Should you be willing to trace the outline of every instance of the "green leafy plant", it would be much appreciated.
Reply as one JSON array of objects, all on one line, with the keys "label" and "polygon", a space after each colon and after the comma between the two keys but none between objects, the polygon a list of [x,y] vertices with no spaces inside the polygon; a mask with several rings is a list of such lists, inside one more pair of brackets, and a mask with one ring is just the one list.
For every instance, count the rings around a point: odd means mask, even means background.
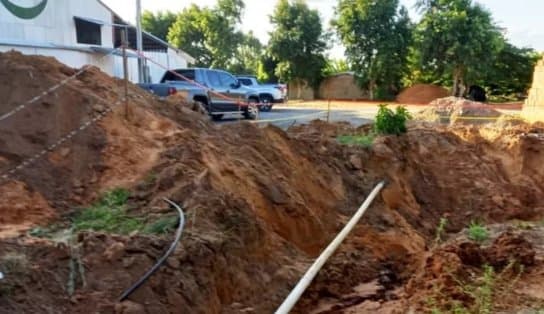
[{"label": "green leafy plant", "polygon": [[341,144],[343,145],[356,146],[361,146],[367,148],[372,146],[375,139],[376,135],[375,133],[368,133],[370,134],[350,135],[342,135],[337,137],[337,141]]},{"label": "green leafy plant", "polygon": [[379,105],[379,109],[374,127],[376,132],[380,134],[390,134],[399,135],[407,132],[406,122],[412,117],[406,108],[402,106],[398,106],[394,111],[389,108],[386,104]]},{"label": "green leafy plant", "polygon": [[469,239],[470,239],[477,242],[482,242],[488,239],[489,237],[489,232],[487,228],[483,225],[474,221],[470,223],[468,230],[468,235]]},{"label": "green leafy plant", "polygon": [[132,232],[140,230],[144,227],[141,219],[128,216],[127,213],[126,203],[129,197],[129,191],[122,189],[115,189],[104,194],[101,199],[90,207],[83,210],[74,218],[73,223],[75,230],[79,231],[84,230],[102,231],[120,234],[128,234]]}]

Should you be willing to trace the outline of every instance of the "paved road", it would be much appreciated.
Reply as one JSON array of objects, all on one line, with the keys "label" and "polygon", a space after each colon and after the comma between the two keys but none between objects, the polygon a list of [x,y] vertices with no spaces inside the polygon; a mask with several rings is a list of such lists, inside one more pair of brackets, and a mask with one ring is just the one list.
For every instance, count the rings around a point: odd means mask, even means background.
[{"label": "paved road", "polygon": [[[280,106],[275,106],[271,112],[262,112],[259,116],[259,120],[253,122],[263,125],[269,123],[285,129],[293,125],[308,123],[313,120],[318,119],[327,120],[327,109],[320,106],[316,106],[310,107],[306,106],[302,107],[290,105],[289,106],[284,105]],[[329,119],[334,122],[343,121],[349,122],[356,126],[359,126],[371,122],[374,118],[378,108],[359,108],[341,109],[335,108],[331,110]],[[234,116],[232,117],[225,117],[221,123],[233,123],[239,120]]]},{"label": "paved road", "polygon": [[[295,103],[276,105],[271,112],[264,112],[260,113],[258,121],[253,121],[253,123],[264,124],[270,123],[285,129],[293,125],[307,123],[313,120],[318,119],[326,120],[327,116],[328,106],[327,102],[320,101],[305,103]],[[349,102],[344,103],[340,102],[331,103],[329,120],[333,122],[345,121],[349,122],[355,126],[358,126],[372,122],[374,120],[379,108],[378,103],[367,103],[363,102],[359,103]],[[406,107],[412,114],[423,110],[426,106],[416,105],[410,105]],[[221,123],[232,123],[238,121],[238,117],[226,117]],[[519,113],[519,110],[511,110],[499,109],[502,113],[509,114],[514,114]]]}]

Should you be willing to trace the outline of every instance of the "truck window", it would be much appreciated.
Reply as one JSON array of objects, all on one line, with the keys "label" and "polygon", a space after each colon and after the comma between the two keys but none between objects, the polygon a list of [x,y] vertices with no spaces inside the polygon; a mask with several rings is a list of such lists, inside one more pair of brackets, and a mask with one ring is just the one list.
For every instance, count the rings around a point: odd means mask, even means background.
[{"label": "truck window", "polygon": [[[180,77],[169,71],[164,74],[162,81],[161,79],[161,83],[163,83],[167,81],[185,81],[184,79]],[[195,71],[190,69],[185,69],[187,70],[175,70],[175,72],[191,80],[195,80]]]},{"label": "truck window", "polygon": [[225,72],[218,72],[220,81],[221,82],[221,86],[225,88],[231,88],[232,85],[237,83],[237,79],[235,78],[231,75]]},{"label": "truck window", "polygon": [[252,82],[251,79],[245,78],[240,78],[238,79],[242,85],[247,86],[252,86]]},{"label": "truck window", "polygon": [[220,84],[219,73],[215,71],[211,70],[210,71],[206,71],[206,75],[207,75],[210,86],[215,88],[223,86]]}]

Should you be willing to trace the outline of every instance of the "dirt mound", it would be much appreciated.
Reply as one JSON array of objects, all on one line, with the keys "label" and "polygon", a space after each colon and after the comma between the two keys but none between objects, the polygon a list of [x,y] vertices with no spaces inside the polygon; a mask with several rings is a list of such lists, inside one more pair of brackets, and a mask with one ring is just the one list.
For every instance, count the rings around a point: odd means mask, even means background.
[{"label": "dirt mound", "polygon": [[447,97],[450,94],[448,90],[442,87],[436,85],[422,84],[417,84],[405,89],[398,95],[396,99],[398,103],[405,104],[427,104],[435,99]]},{"label": "dirt mound", "polygon": [[463,98],[451,97],[446,97],[448,98],[437,99],[431,102],[428,108],[415,115],[416,119],[420,120],[445,123],[458,124],[483,124],[497,121],[501,116],[502,114],[491,106],[477,102],[474,102]]},{"label": "dirt mound", "polygon": [[[135,86],[131,85],[129,104],[131,118],[127,121],[124,117],[123,107],[120,103],[122,82],[108,76],[95,68],[91,68],[76,78],[4,120],[0,124],[0,174],[4,174],[23,164],[23,168],[10,175],[10,179],[24,181],[27,190],[43,195],[56,211],[62,211],[89,201],[100,191],[116,186],[128,186],[150,169],[156,161],[166,139],[182,132],[177,124],[201,130],[202,118],[182,108],[168,108]],[[0,92],[4,97],[1,113],[6,113],[73,75],[77,70],[62,65],[53,58],[45,57],[25,56],[16,52],[0,53],[0,83]],[[81,132],[30,165],[24,163],[61,140],[73,131],[78,131],[85,123],[101,116],[110,108],[114,108],[114,112]],[[19,211],[14,216],[27,223],[38,222],[47,217],[30,216],[32,211]],[[181,116],[176,110],[187,116],[176,123],[164,116]],[[3,206],[8,216],[9,208]]]},{"label": "dirt mound", "polygon": [[538,235],[542,228],[527,223],[525,227],[512,225],[506,228],[502,226],[492,226],[490,230],[490,239],[482,244],[468,240],[464,233],[436,249],[427,257],[423,269],[406,285],[406,307],[421,313],[429,313],[433,311],[446,311],[454,309],[475,312],[487,311],[494,312],[502,311],[517,312],[532,308],[542,303],[542,298],[537,297],[524,287],[526,281],[534,282],[534,276],[541,278],[544,266],[541,262],[544,252],[541,248],[542,241]]},{"label": "dirt mound", "polygon": [[[338,232],[376,183],[386,178],[388,185],[298,304],[295,313],[335,313],[340,312],[385,313],[415,300],[404,288],[415,273],[421,273],[441,217],[449,220],[445,232],[460,232],[469,221],[502,222],[514,219],[540,219],[544,209],[543,128],[525,125],[500,128],[467,126],[431,126],[414,123],[404,136],[377,136],[372,147],[340,146],[337,135],[368,133],[368,126],[356,130],[346,124],[328,124],[320,121],[290,129],[287,133],[275,127],[260,128],[246,123],[218,126],[209,123],[203,115],[182,106],[174,99],[162,102],[134,86],[130,86],[130,116],[126,121],[122,105],[65,145],[17,173],[16,177],[0,184],[3,193],[9,196],[0,206],[6,213],[3,224],[27,227],[48,218],[41,232],[0,239],[0,271],[6,276],[0,283],[0,312],[136,313],[177,311],[185,313],[273,313],[313,259]],[[0,159],[2,170],[11,169],[57,140],[61,136],[104,111],[119,98],[120,82],[93,69],[37,104],[0,123]],[[126,301],[119,304],[118,297],[160,257],[170,242],[170,236],[150,234],[138,229],[124,236],[93,232],[73,232],[73,217],[105,191],[118,186],[130,190],[125,218],[145,225],[173,215],[162,200],[166,196],[183,206],[187,222],[180,246],[157,273]],[[14,78],[4,90],[11,109],[42,88],[51,86],[74,71],[51,60],[11,54],[0,55],[1,63]],[[502,265],[512,257],[528,260],[537,245],[509,235],[496,241],[495,249],[477,251],[485,261],[496,260]],[[37,86],[25,91],[26,81]],[[517,256],[512,248],[525,247]],[[29,80],[29,70],[39,81]],[[96,103],[97,96],[108,101]]]}]

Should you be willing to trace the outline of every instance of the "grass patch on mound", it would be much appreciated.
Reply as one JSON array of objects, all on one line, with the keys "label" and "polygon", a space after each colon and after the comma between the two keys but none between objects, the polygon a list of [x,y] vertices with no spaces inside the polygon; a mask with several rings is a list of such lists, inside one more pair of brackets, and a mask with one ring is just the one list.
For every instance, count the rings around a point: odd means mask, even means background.
[{"label": "grass patch on mound", "polygon": [[115,189],[106,193],[96,202],[89,207],[80,212],[73,220],[73,226],[76,231],[81,231],[85,230],[98,231],[125,235],[133,232],[142,230],[144,226],[142,219],[128,216],[127,213],[127,203],[130,193],[124,189]]},{"label": "grass patch on mound", "polygon": [[73,227],[75,231],[95,231],[116,234],[126,235],[136,232],[140,232],[144,234],[164,235],[174,231],[178,224],[178,216],[166,216],[158,219],[150,223],[145,223],[146,219],[129,215],[127,204],[130,194],[126,189],[115,189],[107,192],[96,202],[89,207],[84,209],[76,215],[73,221]]},{"label": "grass patch on mound", "polygon": [[342,135],[337,137],[337,141],[341,144],[344,145],[355,146],[359,146],[367,148],[372,146],[376,137],[376,133],[368,133],[370,134],[350,135]]}]

